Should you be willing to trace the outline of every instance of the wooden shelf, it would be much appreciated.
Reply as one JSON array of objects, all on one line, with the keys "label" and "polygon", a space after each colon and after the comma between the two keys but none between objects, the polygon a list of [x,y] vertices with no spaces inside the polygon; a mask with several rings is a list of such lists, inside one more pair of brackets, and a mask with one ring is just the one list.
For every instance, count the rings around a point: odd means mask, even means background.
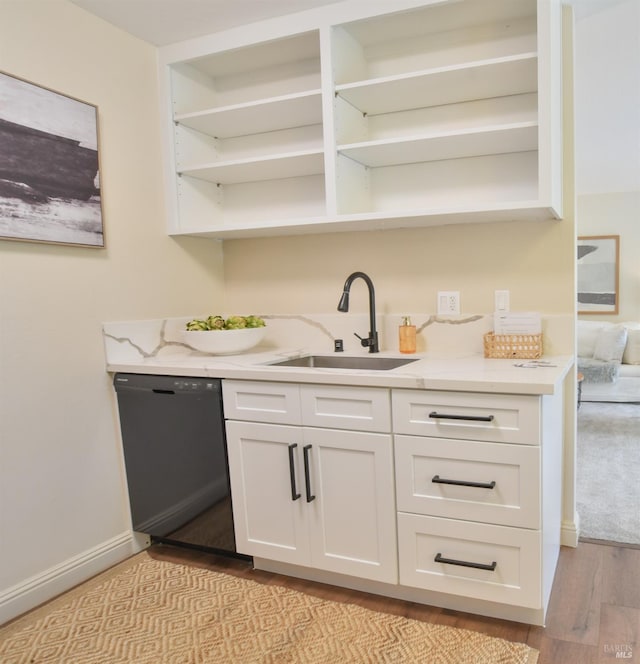
[{"label": "wooden shelf", "polygon": [[336,86],[336,93],[363,113],[376,115],[404,110],[456,103],[478,99],[533,92],[537,91],[537,53],[532,53],[521,54],[426,70]]},{"label": "wooden shelf", "polygon": [[320,150],[295,152],[253,159],[245,159],[205,164],[182,169],[178,174],[188,176],[218,184],[233,184],[290,178],[322,174],[324,170],[324,152]]},{"label": "wooden shelf", "polygon": [[459,158],[465,157],[537,150],[538,142],[538,124],[531,121],[500,126],[495,126],[430,135],[381,140],[338,146],[339,153],[369,167],[379,167]]},{"label": "wooden shelf", "polygon": [[257,101],[201,111],[176,115],[174,119],[177,123],[217,138],[225,138],[256,134],[322,123],[322,104],[321,89],[306,92],[290,94]]}]

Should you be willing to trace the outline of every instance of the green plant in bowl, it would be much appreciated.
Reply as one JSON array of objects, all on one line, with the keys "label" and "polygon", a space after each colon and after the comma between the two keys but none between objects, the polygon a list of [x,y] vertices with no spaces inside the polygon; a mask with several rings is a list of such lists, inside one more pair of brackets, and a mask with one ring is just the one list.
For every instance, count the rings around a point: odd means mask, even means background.
[{"label": "green plant in bowl", "polygon": [[211,315],[206,318],[189,320],[182,334],[184,342],[193,349],[212,354],[223,355],[236,354],[247,350],[258,344],[264,337],[266,333],[266,325],[264,320],[257,316],[230,316],[226,319],[218,315]]}]

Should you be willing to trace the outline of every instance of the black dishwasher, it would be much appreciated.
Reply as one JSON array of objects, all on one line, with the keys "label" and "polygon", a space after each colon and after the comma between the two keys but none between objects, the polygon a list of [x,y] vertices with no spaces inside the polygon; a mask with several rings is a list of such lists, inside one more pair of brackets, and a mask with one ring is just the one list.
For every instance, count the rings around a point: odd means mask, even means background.
[{"label": "black dishwasher", "polygon": [[230,491],[222,399],[221,381],[217,379],[118,373],[114,376],[114,386],[117,396],[133,530],[150,536],[155,541],[242,557],[236,553]]}]

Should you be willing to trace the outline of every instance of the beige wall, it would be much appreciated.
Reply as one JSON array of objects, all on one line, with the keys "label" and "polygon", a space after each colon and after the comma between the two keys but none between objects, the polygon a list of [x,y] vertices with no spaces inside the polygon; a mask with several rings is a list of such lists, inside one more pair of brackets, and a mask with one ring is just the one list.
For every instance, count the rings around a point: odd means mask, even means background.
[{"label": "beige wall", "polygon": [[89,556],[129,529],[109,380],[105,372],[101,332],[101,321],[185,315],[222,300],[221,245],[192,239],[173,240],[165,234],[156,78],[155,48],[129,36],[63,0],[0,0],[0,68],[5,72],[99,106],[106,249],[90,249],[0,240],[0,624],[11,588],[78,556]]},{"label": "beige wall", "polygon": [[578,197],[578,234],[586,236],[597,235],[620,235],[619,276],[619,315],[589,315],[579,317],[586,320],[640,321],[640,261],[638,255],[640,244],[640,191],[629,191],[582,195]]},{"label": "beige wall", "polygon": [[[435,314],[437,291],[442,290],[460,290],[462,314],[493,312],[495,289],[511,290],[511,309],[522,311],[538,311],[550,315],[571,313],[573,304],[573,264],[574,240],[571,205],[569,200],[567,220],[561,222],[501,223],[442,226],[431,228],[226,241],[224,245],[227,307],[247,311],[312,313],[335,311],[345,278],[354,270],[365,271],[374,281],[379,312],[422,311]],[[352,297],[354,311],[366,310],[367,298]]]}]

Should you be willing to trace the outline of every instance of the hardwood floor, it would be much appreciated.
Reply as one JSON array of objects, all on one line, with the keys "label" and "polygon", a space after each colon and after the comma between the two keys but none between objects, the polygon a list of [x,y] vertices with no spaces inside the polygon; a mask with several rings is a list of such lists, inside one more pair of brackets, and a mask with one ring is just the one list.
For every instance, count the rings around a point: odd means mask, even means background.
[{"label": "hardwood floor", "polygon": [[609,664],[622,661],[634,664],[640,664],[640,548],[581,541],[577,549],[562,547],[545,628],[483,617],[396,600],[254,570],[245,562],[201,552],[156,544],[148,551],[156,558],[190,564],[244,577],[264,583],[281,585],[331,600],[349,602],[375,610],[401,615],[409,618],[474,630],[492,636],[525,643],[541,651],[538,664]]}]

